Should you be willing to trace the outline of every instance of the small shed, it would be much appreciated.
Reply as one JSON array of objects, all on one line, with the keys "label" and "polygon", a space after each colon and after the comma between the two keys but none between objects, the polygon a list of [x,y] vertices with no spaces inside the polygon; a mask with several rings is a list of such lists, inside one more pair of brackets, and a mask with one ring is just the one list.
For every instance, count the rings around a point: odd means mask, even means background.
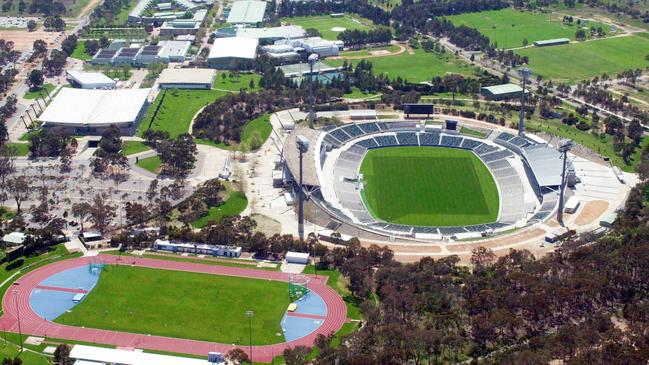
[{"label": "small shed", "polygon": [[573,196],[568,199],[568,200],[565,205],[564,210],[565,213],[574,214],[577,210],[580,204],[580,200],[577,196]]},{"label": "small shed", "polygon": [[300,264],[307,264],[309,260],[309,255],[308,253],[304,253],[288,251],[286,255],[286,261],[287,263]]},{"label": "small shed", "polygon": [[481,89],[481,93],[485,99],[490,100],[501,100],[513,98],[519,98],[524,90],[518,85],[514,84],[505,84],[483,87]]},{"label": "small shed", "polygon": [[601,218],[599,223],[601,227],[609,228],[613,228],[612,227],[614,223],[617,218],[617,213],[613,212],[612,212],[605,215]]}]

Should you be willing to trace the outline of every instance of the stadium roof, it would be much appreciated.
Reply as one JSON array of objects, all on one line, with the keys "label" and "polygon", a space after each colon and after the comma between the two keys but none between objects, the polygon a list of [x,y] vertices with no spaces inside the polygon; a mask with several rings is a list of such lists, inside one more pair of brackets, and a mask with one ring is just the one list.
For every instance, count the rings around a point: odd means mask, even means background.
[{"label": "stadium roof", "polygon": [[256,52],[259,41],[253,38],[235,37],[231,37],[229,38],[216,38],[213,43],[208,57],[209,59],[218,58],[235,58],[254,59],[256,55]]},{"label": "stadium roof", "polygon": [[263,20],[267,4],[265,1],[249,0],[240,0],[233,3],[227,19],[227,23],[238,24],[248,23],[251,24],[258,23]]},{"label": "stadium roof", "polygon": [[99,126],[106,126],[112,124],[129,123],[135,121],[147,100],[150,89],[97,90],[62,88],[47,108],[39,118],[42,123],[66,126],[84,126],[88,125]]},{"label": "stadium roof", "polygon": [[297,148],[296,138],[299,134],[305,137],[310,141],[309,149],[303,159],[303,185],[320,186],[320,182],[317,176],[315,160],[315,152],[317,137],[322,132],[301,126],[298,126],[287,138],[284,145],[283,150],[284,157],[288,167],[296,179],[298,178],[299,170],[299,154]]},{"label": "stadium roof", "polygon": [[555,149],[542,144],[537,145],[533,145],[523,148],[523,155],[531,169],[540,187],[555,186],[561,186],[562,162],[560,153]]},{"label": "stadium roof", "polygon": [[504,84],[485,87],[481,89],[486,90],[490,93],[494,95],[517,93],[519,93],[523,91],[523,90],[519,85],[513,84],[509,83],[511,84]]},{"label": "stadium roof", "polygon": [[100,72],[90,72],[76,71],[70,70],[72,71],[67,71],[68,76],[77,82],[81,84],[108,84],[115,85],[115,81],[104,74]]},{"label": "stadium roof", "polygon": [[105,348],[82,345],[75,345],[70,352],[70,358],[79,360],[92,362],[93,364],[102,363],[110,363],[126,365],[149,365],[153,364],[160,365],[208,365],[213,364],[205,360],[164,355],[147,353],[139,351],[132,351],[117,349]]},{"label": "stadium roof", "polygon": [[270,39],[274,38],[277,39],[300,38],[305,36],[305,30],[300,26],[290,25],[285,26],[265,28],[239,28],[237,31],[237,36],[244,37],[260,39]]},{"label": "stadium roof", "polygon": [[170,84],[174,83],[183,84],[209,84],[211,85],[214,79],[216,71],[212,69],[185,68],[187,69],[164,69],[158,78],[159,84]]}]

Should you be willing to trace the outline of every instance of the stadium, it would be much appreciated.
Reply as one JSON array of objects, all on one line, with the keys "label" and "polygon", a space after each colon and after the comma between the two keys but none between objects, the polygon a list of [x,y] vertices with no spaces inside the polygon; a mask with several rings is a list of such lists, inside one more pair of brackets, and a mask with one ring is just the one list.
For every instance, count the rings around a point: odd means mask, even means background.
[{"label": "stadium", "polygon": [[[300,158],[297,147],[297,136],[309,140],[309,149],[303,157],[303,185],[307,197],[306,208],[307,220],[342,234],[383,241],[404,240],[422,241],[478,238],[527,227],[548,220],[558,208],[562,163],[560,152],[533,135],[518,136],[504,128],[464,126],[460,119],[447,116],[440,121],[382,120],[358,120],[336,126],[328,126],[318,130],[299,126],[287,139],[283,148],[289,180],[299,181]],[[569,165],[568,177],[574,176]]]}]

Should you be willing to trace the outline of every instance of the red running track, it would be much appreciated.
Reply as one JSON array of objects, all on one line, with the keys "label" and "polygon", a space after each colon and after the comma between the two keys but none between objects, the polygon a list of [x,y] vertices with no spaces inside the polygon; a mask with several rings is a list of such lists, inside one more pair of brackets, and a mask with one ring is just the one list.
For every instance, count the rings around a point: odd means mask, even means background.
[{"label": "red running track", "polygon": [[[101,255],[97,258],[84,257],[61,261],[39,268],[19,278],[13,286],[8,289],[2,301],[3,314],[0,318],[0,327],[11,332],[18,332],[17,314],[20,315],[22,333],[31,335],[127,347],[207,356],[208,352],[213,351],[225,353],[236,346],[248,352],[248,347],[244,344],[237,346],[202,341],[138,334],[116,331],[69,326],[50,322],[38,316],[31,308],[29,301],[30,293],[45,279],[59,272],[101,261],[107,264],[135,265],[143,267],[262,279],[288,281],[288,274],[279,272],[195,263],[144,258],[122,258],[112,255]],[[318,294],[326,304],[327,312],[322,325],[309,335],[293,341],[277,344],[252,347],[254,361],[270,362],[274,356],[280,355],[284,349],[300,345],[312,346],[318,334],[327,335],[340,329],[345,322],[347,313],[345,303],[335,291],[326,285],[326,277],[310,276],[309,289]]]}]

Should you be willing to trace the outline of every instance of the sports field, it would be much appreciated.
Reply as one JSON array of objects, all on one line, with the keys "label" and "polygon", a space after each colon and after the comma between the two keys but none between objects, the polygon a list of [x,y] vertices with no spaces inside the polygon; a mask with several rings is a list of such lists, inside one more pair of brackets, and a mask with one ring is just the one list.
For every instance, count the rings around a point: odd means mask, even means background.
[{"label": "sports field", "polygon": [[281,22],[284,23],[301,26],[305,29],[312,28],[316,29],[322,34],[323,38],[331,40],[336,40],[341,31],[332,30],[335,28],[343,28],[346,30],[352,30],[357,29],[366,31],[373,28],[373,22],[368,19],[349,14],[346,14],[342,17],[331,17],[330,15],[314,16],[305,16],[299,17],[281,18]]},{"label": "sports field", "polygon": [[[523,46],[523,40],[527,39],[530,45],[535,41],[557,38],[568,38],[573,39],[578,26],[574,24],[562,24],[563,16],[555,13],[545,14],[537,12],[521,11],[510,8],[505,9],[449,16],[447,17],[454,25],[465,25],[478,30],[501,48],[511,48]],[[593,23],[586,26],[603,26],[598,23]],[[608,27],[604,26],[604,30],[608,32]]]},{"label": "sports field", "polygon": [[645,58],[649,49],[649,38],[637,36],[626,36],[615,38],[589,41],[557,46],[537,48],[526,48],[516,52],[529,57],[529,65],[533,72],[554,80],[572,82],[593,77],[605,73],[613,76],[618,72],[628,69],[643,68],[649,66],[649,61]]},{"label": "sports field", "polygon": [[450,226],[480,224],[493,222],[497,219],[499,207],[499,198],[496,184],[491,174],[483,163],[471,152],[466,150],[438,147],[392,147],[369,150],[360,167],[364,177],[364,189],[363,194],[366,205],[375,218],[394,223],[423,226]]},{"label": "sports field", "polygon": [[248,344],[248,320],[245,314],[246,310],[254,310],[255,314],[252,321],[253,345],[280,343],[284,341],[280,322],[289,303],[287,283],[273,281],[126,266],[109,265],[102,271],[98,284],[81,303],[55,320],[57,323],[103,329],[225,343]]},{"label": "sports field", "polygon": [[[413,83],[425,81],[429,81],[435,76],[444,76],[445,74],[452,73],[466,75],[472,75],[474,68],[454,55],[449,53],[426,52],[420,49],[415,49],[412,54],[407,52],[397,55],[391,56],[366,58],[366,60],[372,63],[375,74],[384,74],[391,78],[399,77]],[[342,66],[345,61],[341,59],[327,60],[327,63],[336,66]],[[348,63],[356,64],[360,60],[347,60]]]}]

